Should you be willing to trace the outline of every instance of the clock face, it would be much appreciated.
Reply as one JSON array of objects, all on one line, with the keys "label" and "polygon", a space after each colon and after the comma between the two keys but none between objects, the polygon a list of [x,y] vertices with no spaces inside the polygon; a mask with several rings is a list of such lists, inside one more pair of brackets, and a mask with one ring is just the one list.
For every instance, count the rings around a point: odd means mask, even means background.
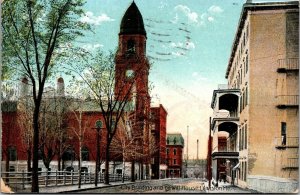
[{"label": "clock face", "polygon": [[130,69],[131,70],[127,70],[126,73],[126,77],[129,78],[133,78],[134,76],[134,71]]}]

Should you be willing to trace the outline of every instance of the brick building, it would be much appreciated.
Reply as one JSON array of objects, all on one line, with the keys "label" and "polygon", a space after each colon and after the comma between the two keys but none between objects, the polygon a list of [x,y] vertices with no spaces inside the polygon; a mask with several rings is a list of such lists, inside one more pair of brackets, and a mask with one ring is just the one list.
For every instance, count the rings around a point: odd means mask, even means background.
[{"label": "brick building", "polygon": [[166,150],[167,160],[166,158],[168,167],[167,170],[167,177],[182,177],[183,175],[183,170],[182,172],[183,164],[183,156],[184,140],[181,134],[179,133],[168,133],[167,136]]},{"label": "brick building", "polygon": [[167,165],[166,158],[166,130],[167,116],[167,112],[164,107],[161,104],[157,107],[151,107],[151,132],[154,137],[156,141],[155,143],[157,147],[156,151],[152,157],[152,164],[151,162],[152,168],[152,178],[154,179],[165,178],[166,176]]}]

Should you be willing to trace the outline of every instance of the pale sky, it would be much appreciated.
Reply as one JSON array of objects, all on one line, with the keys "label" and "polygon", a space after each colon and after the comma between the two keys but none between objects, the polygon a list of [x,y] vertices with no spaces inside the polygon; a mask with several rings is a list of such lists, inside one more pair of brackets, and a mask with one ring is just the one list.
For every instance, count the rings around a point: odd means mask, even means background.
[{"label": "pale sky", "polygon": [[[209,118],[213,112],[210,106],[213,90],[217,88],[218,84],[226,84],[225,73],[242,6],[245,1],[237,0],[191,0],[187,1],[177,0],[135,0],[143,18],[147,35],[147,55],[153,64],[150,73],[150,81],[154,87],[151,93],[153,106],[160,103],[165,107],[168,112],[167,123],[167,133],[176,132],[181,132],[186,142],[187,132],[187,126],[189,126],[189,158],[196,158],[196,142],[199,138],[199,158],[206,158],[207,152],[207,140],[209,129]],[[116,49],[118,42],[118,35],[122,16],[133,0],[87,0],[85,7],[86,15],[80,19],[89,23],[93,26],[95,33],[88,33],[80,43],[85,49],[94,50],[99,47],[106,51]],[[186,155],[186,147],[184,150]]]}]

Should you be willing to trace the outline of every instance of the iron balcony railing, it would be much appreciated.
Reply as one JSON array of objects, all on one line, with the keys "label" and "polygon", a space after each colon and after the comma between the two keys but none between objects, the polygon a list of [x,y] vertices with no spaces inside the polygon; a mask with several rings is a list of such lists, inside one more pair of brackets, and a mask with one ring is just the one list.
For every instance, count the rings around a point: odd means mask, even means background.
[{"label": "iron balcony railing", "polygon": [[289,137],[284,136],[280,137],[275,137],[275,147],[278,148],[297,148],[299,145],[299,137]]},{"label": "iron balcony railing", "polygon": [[280,107],[298,106],[299,104],[299,95],[280,95],[278,96],[277,97],[277,106]]},{"label": "iron balcony railing", "polygon": [[280,72],[284,72],[288,70],[299,70],[299,58],[287,58],[283,59],[279,59],[278,62],[278,67],[277,71]]},{"label": "iron balcony railing", "polygon": [[216,152],[239,152],[235,149],[224,147],[219,147],[221,146],[217,147],[214,147],[213,152],[213,153]]},{"label": "iron balcony railing", "polygon": [[298,169],[299,166],[298,159],[297,157],[291,157],[293,158],[289,158],[285,159],[282,167],[284,169]]}]

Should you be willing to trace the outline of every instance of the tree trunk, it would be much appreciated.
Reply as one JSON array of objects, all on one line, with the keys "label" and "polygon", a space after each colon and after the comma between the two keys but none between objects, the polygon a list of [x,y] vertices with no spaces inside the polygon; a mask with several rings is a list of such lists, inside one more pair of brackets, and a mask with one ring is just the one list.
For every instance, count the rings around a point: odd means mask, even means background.
[{"label": "tree trunk", "polygon": [[[107,184],[109,184],[109,153],[108,149],[107,149],[106,148],[106,152],[105,167],[105,179],[104,183]],[[107,147],[108,148],[108,145]]]},{"label": "tree trunk", "polygon": [[27,172],[30,172],[31,170],[31,157],[32,159],[31,154],[31,148],[30,148],[28,149],[27,150]]},{"label": "tree trunk", "polygon": [[[6,170],[5,168],[6,172],[9,172],[9,166],[10,164],[8,152],[6,152],[6,158],[7,156],[6,161],[6,165],[5,163]],[[9,177],[9,173],[6,173],[6,182],[8,183],[9,182],[9,178],[7,177]]]},{"label": "tree trunk", "polygon": [[136,161],[132,160],[131,165],[131,181],[134,182],[135,182],[135,162]]},{"label": "tree trunk", "polygon": [[81,149],[81,144],[82,144],[80,140],[79,146],[80,144],[79,149],[79,155],[78,166],[78,170],[79,174],[78,172],[79,176],[78,183],[78,188],[81,188],[81,162],[82,158]]},{"label": "tree trunk", "polygon": [[35,192],[38,193],[39,191],[38,171],[38,156],[39,138],[39,113],[40,101],[38,101],[35,103],[35,107],[33,117],[33,127],[34,131],[33,138],[33,157],[32,176],[32,183],[31,192]]},{"label": "tree trunk", "polygon": [[58,160],[58,171],[61,171],[61,157],[59,155]]},{"label": "tree trunk", "polygon": [[110,158],[109,149],[110,145],[109,140],[109,133],[107,133],[107,139],[106,152],[105,157],[106,155],[105,162],[105,179],[104,184],[109,184],[109,162]]},{"label": "tree trunk", "polygon": [[122,183],[124,183],[125,177],[124,179],[125,175],[125,158],[123,153],[123,162],[122,175]]},{"label": "tree trunk", "polygon": [[140,167],[141,173],[141,178],[139,179],[143,180],[144,178],[144,171],[143,162],[141,160],[140,165],[141,169]]}]

